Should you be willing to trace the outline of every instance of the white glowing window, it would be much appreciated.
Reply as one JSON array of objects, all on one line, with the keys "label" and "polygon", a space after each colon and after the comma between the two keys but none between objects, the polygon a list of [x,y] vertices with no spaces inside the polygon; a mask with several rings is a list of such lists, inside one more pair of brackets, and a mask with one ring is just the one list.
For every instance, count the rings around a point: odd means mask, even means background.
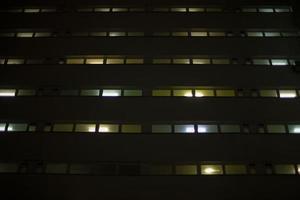
[{"label": "white glowing window", "polygon": [[76,124],[75,129],[76,132],[95,132],[96,130],[96,125],[94,124]]},{"label": "white glowing window", "polygon": [[188,59],[173,59],[173,64],[190,64],[190,60]]},{"label": "white glowing window", "polygon": [[153,90],[152,92],[152,96],[171,96],[171,90]]},{"label": "white glowing window", "polygon": [[144,63],[144,59],[140,59],[130,58],[131,59],[126,59],[126,64],[143,64]]},{"label": "white glowing window", "polygon": [[214,96],[214,90],[207,90],[203,89],[205,90],[195,90],[195,97],[210,97]]},{"label": "white glowing window", "polygon": [[0,89],[0,97],[14,97],[16,93],[16,90],[14,89]]},{"label": "white glowing window", "polygon": [[124,133],[141,133],[142,129],[141,125],[133,124],[129,124],[127,125],[122,125],[121,128],[121,132]]},{"label": "white glowing window", "polygon": [[86,64],[103,64],[104,63],[104,59],[100,58],[88,58],[90,59],[86,59]]},{"label": "white glowing window", "polygon": [[73,124],[54,124],[53,129],[54,132],[72,132],[73,130]]},{"label": "white glowing window", "polygon": [[142,96],[142,90],[124,90],[124,96]]},{"label": "white glowing window", "polygon": [[189,10],[188,8],[189,12],[203,12],[206,10],[203,8],[189,8]]},{"label": "white glowing window", "polygon": [[4,132],[6,127],[6,124],[4,123],[0,123],[0,132]]},{"label": "white glowing window", "polygon": [[224,133],[240,133],[240,126],[238,125],[220,125],[221,132]]},{"label": "white glowing window", "polygon": [[265,32],[265,37],[280,37],[280,35],[281,37],[280,32]]},{"label": "white glowing window", "polygon": [[109,58],[106,60],[106,64],[124,64],[124,59],[118,58]]},{"label": "white glowing window", "polygon": [[286,130],[284,125],[267,125],[267,129],[268,133],[286,133]]},{"label": "white glowing window", "polygon": [[96,90],[92,89],[88,89],[90,90],[81,90],[81,94],[79,95],[84,96],[99,96],[100,92],[99,90],[95,89]]},{"label": "white glowing window", "polygon": [[194,37],[207,37],[208,35],[208,33],[206,32],[193,32],[195,31],[191,32],[191,36]]},{"label": "white glowing window", "polygon": [[271,13],[274,12],[273,8],[259,8],[259,10],[258,8],[259,12],[267,13]]},{"label": "white glowing window", "polygon": [[97,12],[110,12],[110,8],[95,8],[94,11]]},{"label": "white glowing window", "polygon": [[280,98],[293,98],[297,97],[296,91],[294,90],[279,90],[279,94]]},{"label": "white glowing window", "polygon": [[195,133],[195,129],[194,125],[175,125],[175,133]]},{"label": "white glowing window", "polygon": [[107,97],[116,97],[121,96],[121,90],[108,89],[104,89],[102,93],[102,96]]},{"label": "white glowing window", "polygon": [[193,97],[193,95],[192,90],[173,90],[173,96],[177,96],[188,97]]},{"label": "white glowing window", "polygon": [[7,131],[11,132],[15,132],[26,131],[27,129],[27,127],[28,125],[24,123],[10,123],[7,129]]},{"label": "white glowing window", "polygon": [[263,37],[263,32],[247,32],[247,36],[250,37]]},{"label": "white glowing window", "polygon": [[112,8],[112,12],[127,12],[128,10],[128,8]]},{"label": "white glowing window", "polygon": [[193,64],[210,64],[210,59],[192,59]]},{"label": "white glowing window", "polygon": [[28,8],[23,10],[25,11],[23,12],[28,13],[36,13],[40,12],[40,9],[36,8]]},{"label": "white glowing window", "polygon": [[222,165],[201,165],[201,174],[204,175],[221,175],[223,174],[223,170]]},{"label": "white glowing window", "polygon": [[109,32],[109,36],[114,37],[126,36],[126,33],[124,32]]},{"label": "white glowing window", "polygon": [[202,125],[198,125],[197,128],[197,132],[200,133],[218,133],[218,129],[217,125],[208,125],[200,124]]},{"label": "white glowing window", "polygon": [[152,125],[152,133],[170,133],[172,132],[172,128],[171,125]]},{"label": "white glowing window", "polygon": [[172,32],[172,36],[188,36],[188,32]]},{"label": "white glowing window", "polygon": [[171,12],[187,12],[187,9],[185,8],[171,8]]},{"label": "white glowing window", "polygon": [[267,59],[253,59],[253,64],[256,65],[270,65],[270,61]]},{"label": "white glowing window", "polygon": [[288,60],[284,59],[271,59],[271,62],[273,66],[284,66],[288,65]]},{"label": "white glowing window", "polygon": [[171,59],[153,59],[153,64],[171,64]]},{"label": "white glowing window", "polygon": [[84,64],[84,59],[78,58],[71,58],[66,60],[66,64]]},{"label": "white glowing window", "polygon": [[8,65],[13,64],[11,65],[16,64],[24,64],[24,59],[8,59],[7,62]]},{"label": "white glowing window", "polygon": [[115,124],[100,124],[99,127],[98,132],[105,133],[115,133],[119,132],[119,125]]},{"label": "white glowing window", "polygon": [[21,33],[17,33],[16,37],[33,37],[33,33],[31,32],[25,32]]},{"label": "white glowing window", "polygon": [[300,134],[300,125],[288,125],[288,127],[289,133],[298,134]]},{"label": "white glowing window", "polygon": [[91,31],[90,36],[96,37],[100,37],[107,36],[107,33],[105,32],[92,32]]}]

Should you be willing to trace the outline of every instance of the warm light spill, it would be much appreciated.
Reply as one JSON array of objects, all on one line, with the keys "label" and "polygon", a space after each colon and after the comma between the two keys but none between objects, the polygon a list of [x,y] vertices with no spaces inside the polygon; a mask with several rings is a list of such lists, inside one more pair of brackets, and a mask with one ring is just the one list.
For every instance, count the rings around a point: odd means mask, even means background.
[{"label": "warm light spill", "polygon": [[100,126],[99,131],[100,132],[109,132],[109,128],[107,127]]},{"label": "warm light spill", "polygon": [[196,92],[195,95],[197,97],[204,97],[204,94],[201,92]]},{"label": "warm light spill", "polygon": [[186,97],[193,97],[193,94],[190,92],[188,92],[183,95]]},{"label": "warm light spill", "polygon": [[88,130],[88,132],[95,132],[95,127],[89,127]]}]

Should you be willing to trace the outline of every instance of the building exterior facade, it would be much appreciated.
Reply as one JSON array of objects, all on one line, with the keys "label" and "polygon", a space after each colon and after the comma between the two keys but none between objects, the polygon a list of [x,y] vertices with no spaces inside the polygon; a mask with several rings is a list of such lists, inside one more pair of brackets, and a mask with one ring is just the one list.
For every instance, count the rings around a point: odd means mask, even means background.
[{"label": "building exterior facade", "polygon": [[93,199],[97,198],[114,199],[184,199],[200,198],[221,199],[286,199],[299,197],[300,167],[300,66],[300,37],[299,6],[297,1],[219,0],[138,0],[117,0],[13,1],[3,1],[0,11],[0,172],[2,194],[8,199],[26,198],[31,199]]}]

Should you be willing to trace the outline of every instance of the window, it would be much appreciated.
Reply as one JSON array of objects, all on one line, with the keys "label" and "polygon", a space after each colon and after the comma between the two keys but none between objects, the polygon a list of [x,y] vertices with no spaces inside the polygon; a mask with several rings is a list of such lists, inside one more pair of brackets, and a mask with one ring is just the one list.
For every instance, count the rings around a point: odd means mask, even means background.
[{"label": "window", "polygon": [[140,133],[141,131],[141,125],[122,125],[121,128],[121,132],[124,133]]},{"label": "window", "polygon": [[17,37],[33,37],[33,32],[24,32],[22,33],[17,33]]},{"label": "window", "polygon": [[66,64],[84,64],[84,59],[76,58],[71,58],[73,59],[68,59],[66,60]]},{"label": "window", "polygon": [[225,37],[225,32],[209,32],[209,36],[214,37]]},{"label": "window", "polygon": [[221,97],[234,97],[235,95],[235,91],[233,90],[216,90],[216,96]]},{"label": "window", "polygon": [[127,12],[128,10],[128,8],[112,8],[112,12]]},{"label": "window", "polygon": [[288,125],[288,127],[289,133],[298,134],[300,134],[300,125]]},{"label": "window", "polygon": [[197,175],[197,166],[195,165],[176,165],[175,168],[176,175]]},{"label": "window", "polygon": [[102,96],[105,97],[116,97],[121,96],[121,90],[111,89],[104,89],[102,92]]},{"label": "window", "polygon": [[221,132],[224,133],[239,133],[241,132],[240,127],[239,125],[220,125]]},{"label": "window", "polygon": [[0,163],[0,173],[16,173],[18,170],[18,165],[15,163]]},{"label": "window", "polygon": [[192,31],[191,34],[192,37],[207,37],[208,36],[207,32],[196,32]]},{"label": "window", "polygon": [[152,96],[171,96],[171,90],[153,90],[152,92]]},{"label": "window", "polygon": [[173,64],[190,64],[190,60],[188,59],[173,59]]},{"label": "window", "polygon": [[72,132],[73,130],[73,124],[54,124],[53,129],[54,132]]},{"label": "window", "polygon": [[288,65],[288,60],[284,59],[271,59],[271,62],[273,66],[284,66]]},{"label": "window", "polygon": [[16,93],[16,90],[14,89],[0,89],[0,97],[14,97]]},{"label": "window", "polygon": [[258,8],[259,12],[270,13],[274,12],[273,9],[274,8],[259,8],[259,10]]},{"label": "window", "polygon": [[100,58],[88,58],[90,59],[86,59],[86,64],[103,64],[104,63],[104,59]]},{"label": "window", "polygon": [[192,59],[193,64],[210,64],[210,59]]},{"label": "window", "polygon": [[110,8],[95,8],[94,11],[97,12],[110,12]]},{"label": "window", "polygon": [[171,59],[153,59],[153,64],[171,64]]},{"label": "window", "polygon": [[4,123],[0,123],[0,132],[4,132],[6,128],[6,124]]},{"label": "window", "polygon": [[0,37],[14,37],[15,35],[15,33],[0,33]]},{"label": "window", "polygon": [[52,33],[48,32],[39,32],[35,33],[34,37],[51,37]]},{"label": "window", "polygon": [[245,165],[238,165],[234,164],[236,165],[225,165],[225,173],[229,175],[240,175],[245,174],[247,173],[247,169]]},{"label": "window", "polygon": [[124,96],[142,96],[142,90],[124,90]]},{"label": "window", "polygon": [[185,8],[171,8],[171,12],[187,12],[187,9]]},{"label": "window", "polygon": [[95,132],[96,130],[96,125],[94,124],[76,124],[75,129],[76,132]]},{"label": "window", "polygon": [[286,130],[284,125],[267,125],[267,129],[268,133],[286,133]]},{"label": "window", "polygon": [[89,35],[93,37],[100,37],[107,36],[107,33],[105,32],[91,32]]},{"label": "window", "polygon": [[172,32],[172,36],[188,36],[188,32]]},{"label": "window", "polygon": [[61,90],[60,95],[65,96],[78,96],[79,95],[79,91],[77,90]]},{"label": "window", "polygon": [[255,8],[242,8],[242,12],[257,12],[257,9]]},{"label": "window", "polygon": [[265,32],[265,37],[280,37],[280,35],[281,37],[280,32]]},{"label": "window", "polygon": [[279,97],[282,98],[293,98],[297,97],[297,95],[295,90],[279,90]]},{"label": "window", "polygon": [[156,36],[170,36],[170,32],[154,32],[153,35]]},{"label": "window", "polygon": [[167,8],[153,8],[153,11],[156,12],[167,12],[170,10]]},{"label": "window", "polygon": [[91,172],[91,166],[86,164],[71,164],[70,167],[70,174],[87,174]]},{"label": "window", "polygon": [[45,172],[49,174],[63,174],[67,173],[67,169],[68,165],[63,163],[48,163],[46,166]]},{"label": "window", "polygon": [[7,62],[8,65],[12,64],[10,65],[19,64],[24,64],[24,59],[8,59]]},{"label": "window", "polygon": [[270,65],[270,63],[268,59],[253,59],[253,64],[256,65]]},{"label": "window", "polygon": [[152,125],[152,133],[170,133],[172,132],[172,128],[171,125]]},{"label": "window", "polygon": [[24,8],[24,13],[36,13],[40,12],[40,9],[36,8],[26,8],[25,10]]},{"label": "window", "polygon": [[173,96],[177,96],[178,98],[178,96],[183,97],[193,97],[193,93],[192,90],[173,90]]},{"label": "window", "polygon": [[283,37],[297,37],[298,36],[297,32],[283,32],[281,33]]},{"label": "window", "polygon": [[106,64],[124,64],[124,59],[118,58],[109,58],[106,60]]},{"label": "window", "polygon": [[247,32],[247,36],[250,37],[263,37],[263,32]]},{"label": "window", "polygon": [[201,174],[204,175],[219,175],[223,174],[223,172],[222,165],[201,165]]},{"label": "window", "polygon": [[189,12],[203,12],[206,10],[203,8],[188,8]]},{"label": "window", "polygon": [[144,36],[144,33],[142,32],[128,32],[128,36]]},{"label": "window", "polygon": [[129,8],[129,11],[134,12],[142,12],[146,10],[143,8]]},{"label": "window", "polygon": [[114,37],[126,36],[126,33],[124,32],[109,32],[109,36]]},{"label": "window", "polygon": [[195,129],[194,125],[175,125],[175,133],[195,133]]},{"label": "window", "polygon": [[217,125],[207,125],[201,124],[197,126],[197,132],[200,133],[218,133],[218,129]]},{"label": "window", "polygon": [[79,95],[84,96],[99,96],[100,92],[99,90],[95,89],[89,89],[87,90],[81,90],[81,94]]},{"label": "window", "polygon": [[143,64],[144,62],[144,60],[142,59],[126,59],[126,64]]},{"label": "window", "polygon": [[27,127],[28,125],[24,123],[10,123],[7,129],[7,131],[12,132],[23,132],[27,131]]},{"label": "window", "polygon": [[202,89],[204,90],[195,90],[195,97],[210,97],[214,96],[214,90],[208,90]]},{"label": "window", "polygon": [[119,125],[117,124],[101,124],[100,123],[98,132],[103,133],[115,133],[119,132]]},{"label": "window", "polygon": [[171,175],[172,173],[172,165],[150,165],[148,171],[149,169],[149,174],[152,175]]},{"label": "window", "polygon": [[278,13],[286,12],[290,12],[290,9],[288,8],[275,8],[275,12]]},{"label": "window", "polygon": [[0,59],[0,63],[1,65],[5,64],[5,59]]},{"label": "window", "polygon": [[261,97],[277,97],[277,91],[275,90],[260,90],[259,92]]},{"label": "window", "polygon": [[212,64],[230,64],[230,60],[228,59],[212,59]]},{"label": "window", "polygon": [[296,174],[295,167],[294,165],[289,165],[285,164],[283,165],[274,165],[274,170],[275,174],[290,175]]}]

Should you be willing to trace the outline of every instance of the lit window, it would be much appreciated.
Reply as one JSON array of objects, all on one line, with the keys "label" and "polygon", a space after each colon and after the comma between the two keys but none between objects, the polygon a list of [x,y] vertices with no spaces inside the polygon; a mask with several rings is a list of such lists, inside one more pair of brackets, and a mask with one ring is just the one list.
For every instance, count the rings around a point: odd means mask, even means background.
[{"label": "lit window", "polygon": [[279,94],[280,98],[293,98],[297,97],[296,91],[294,90],[279,90]]},{"label": "lit window", "polygon": [[171,12],[187,12],[187,9],[185,8],[171,8]]},{"label": "lit window", "polygon": [[143,64],[144,62],[144,60],[142,59],[126,59],[126,64]]},{"label": "lit window", "polygon": [[81,90],[81,94],[79,95],[84,96],[99,96],[100,92],[99,90],[95,89],[90,89],[88,90]]},{"label": "lit window", "polygon": [[193,64],[210,64],[210,59],[192,59]]},{"label": "lit window", "polygon": [[208,33],[207,35],[207,32],[193,32],[195,31],[191,32],[191,36],[194,37],[207,37]]},{"label": "lit window", "polygon": [[106,60],[106,64],[124,64],[124,59],[116,58],[109,58]]},{"label": "lit window", "polygon": [[247,172],[247,167],[244,165],[225,165],[225,173],[229,175],[239,175],[246,174]]},{"label": "lit window", "polygon": [[153,64],[171,64],[171,59],[153,59]]},{"label": "lit window", "polygon": [[289,133],[298,134],[300,134],[300,125],[288,125]]},{"label": "lit window", "polygon": [[22,33],[17,33],[17,37],[33,37],[33,33],[31,32],[26,32]]},{"label": "lit window", "polygon": [[221,97],[234,97],[235,95],[235,91],[233,90],[216,90],[216,96]]},{"label": "lit window", "polygon": [[76,132],[95,132],[96,130],[96,125],[94,124],[76,124],[75,129]]},{"label": "lit window", "polygon": [[73,59],[68,59],[66,60],[66,64],[84,64],[84,59],[76,58],[71,58]]},{"label": "lit window", "polygon": [[128,32],[128,36],[144,36],[144,33],[142,32]]},{"label": "lit window", "polygon": [[195,165],[176,165],[175,168],[176,175],[197,175],[197,166]]},{"label": "lit window", "polygon": [[286,133],[286,130],[284,125],[267,125],[267,129],[268,133]]},{"label": "lit window", "polygon": [[170,133],[172,132],[172,128],[171,125],[152,125],[152,133]]},{"label": "lit window", "polygon": [[175,133],[195,133],[195,129],[194,125],[175,125]]},{"label": "lit window", "polygon": [[0,89],[0,97],[14,97],[16,93],[16,90],[14,89]]},{"label": "lit window", "polygon": [[195,97],[210,97],[214,96],[214,90],[207,90],[203,89],[205,90],[195,90]]},{"label": "lit window", "polygon": [[242,8],[242,12],[257,12],[256,8]]},{"label": "lit window", "polygon": [[209,32],[209,36],[214,37],[224,37],[225,36],[225,32]]},{"label": "lit window", "polygon": [[46,166],[45,172],[49,174],[63,174],[67,173],[67,169],[68,165],[63,163],[48,163]]},{"label": "lit window", "polygon": [[240,133],[241,129],[240,131],[240,126],[238,125],[220,125],[221,132],[224,133]]},{"label": "lit window", "polygon": [[260,11],[258,12],[271,13],[273,12],[273,9],[271,8],[259,8],[258,10]]},{"label": "lit window", "polygon": [[17,97],[18,96],[33,96],[37,93],[36,92],[35,90],[24,89],[21,89],[19,90],[18,91]]},{"label": "lit window", "polygon": [[173,96],[178,96],[189,97],[193,97],[193,95],[192,90],[173,90]]},{"label": "lit window", "polygon": [[28,8],[23,10],[25,11],[23,12],[28,13],[36,13],[40,12],[40,9],[36,8]]},{"label": "lit window", "polygon": [[284,66],[288,65],[288,60],[284,59],[271,59],[271,62],[273,66]]},{"label": "lit window", "polygon": [[172,36],[188,36],[188,32],[172,32]]},{"label": "lit window", "polygon": [[275,8],[275,12],[279,13],[286,12],[290,12],[290,9],[288,8]]},{"label": "lit window", "polygon": [[223,172],[222,165],[201,165],[201,174],[204,175],[219,175],[223,174]]},{"label": "lit window", "polygon": [[23,132],[27,130],[27,127],[28,125],[24,123],[10,123],[7,129],[7,131],[12,132],[20,132],[24,131]]},{"label": "lit window", "polygon": [[171,96],[171,90],[153,90],[152,92],[152,96]]},{"label": "lit window", "polygon": [[122,125],[121,128],[121,132],[124,133],[140,133],[141,131],[141,125]]},{"label": "lit window", "polygon": [[189,10],[188,8],[189,12],[203,12],[206,10],[203,8],[189,8]]},{"label": "lit window", "polygon": [[126,33],[124,32],[109,32],[109,36],[113,37],[126,36]]},{"label": "lit window", "polygon": [[53,131],[56,132],[72,132],[73,130],[73,124],[55,124],[53,127]]},{"label": "lit window", "polygon": [[86,64],[103,64],[104,63],[104,59],[98,58],[99,59],[93,58],[95,59],[89,58],[91,59],[86,59]]},{"label": "lit window", "polygon": [[230,60],[228,59],[212,59],[212,64],[230,64]]},{"label": "lit window", "polygon": [[190,64],[190,60],[188,59],[173,59],[173,64]]},{"label": "lit window", "polygon": [[110,12],[110,8],[95,8],[94,11],[97,12]]},{"label": "lit window", "polygon": [[127,12],[128,10],[128,8],[112,8],[112,12]]},{"label": "lit window", "polygon": [[270,65],[270,61],[267,59],[253,59],[253,64],[256,65]]},{"label": "lit window", "polygon": [[13,64],[11,65],[16,64],[24,64],[24,59],[8,59],[7,62],[8,65]]},{"label": "lit window", "polygon": [[105,133],[115,133],[119,132],[119,125],[115,124],[101,124],[100,123],[98,132]]},{"label": "lit window", "polygon": [[18,165],[15,163],[0,163],[0,173],[16,173],[18,170]]},{"label": "lit window", "polygon": [[218,133],[218,129],[217,125],[208,125],[200,124],[202,125],[198,125],[197,128],[197,132],[200,133]]},{"label": "lit window", "polygon": [[261,97],[277,97],[277,91],[275,90],[260,90],[259,92]]},{"label": "lit window", "polygon": [[287,175],[292,174],[290,175],[295,174],[296,174],[295,166],[293,165],[284,164],[282,165],[274,165],[274,170],[275,174],[280,174]]},{"label": "lit window", "polygon": [[121,90],[106,89],[104,89],[102,93],[102,96],[107,97],[114,97],[121,96]]},{"label": "lit window", "polygon": [[280,35],[281,37],[280,32],[265,32],[265,36],[268,37],[280,37]]},{"label": "lit window", "polygon": [[142,90],[124,90],[124,96],[142,96]]},{"label": "lit window", "polygon": [[6,124],[4,123],[0,123],[0,132],[4,132],[6,127]]},{"label": "lit window", "polygon": [[153,175],[171,175],[172,173],[172,165],[152,165],[150,166],[149,167],[148,174]]},{"label": "lit window", "polygon": [[247,32],[247,36],[250,37],[263,37],[263,32]]}]

